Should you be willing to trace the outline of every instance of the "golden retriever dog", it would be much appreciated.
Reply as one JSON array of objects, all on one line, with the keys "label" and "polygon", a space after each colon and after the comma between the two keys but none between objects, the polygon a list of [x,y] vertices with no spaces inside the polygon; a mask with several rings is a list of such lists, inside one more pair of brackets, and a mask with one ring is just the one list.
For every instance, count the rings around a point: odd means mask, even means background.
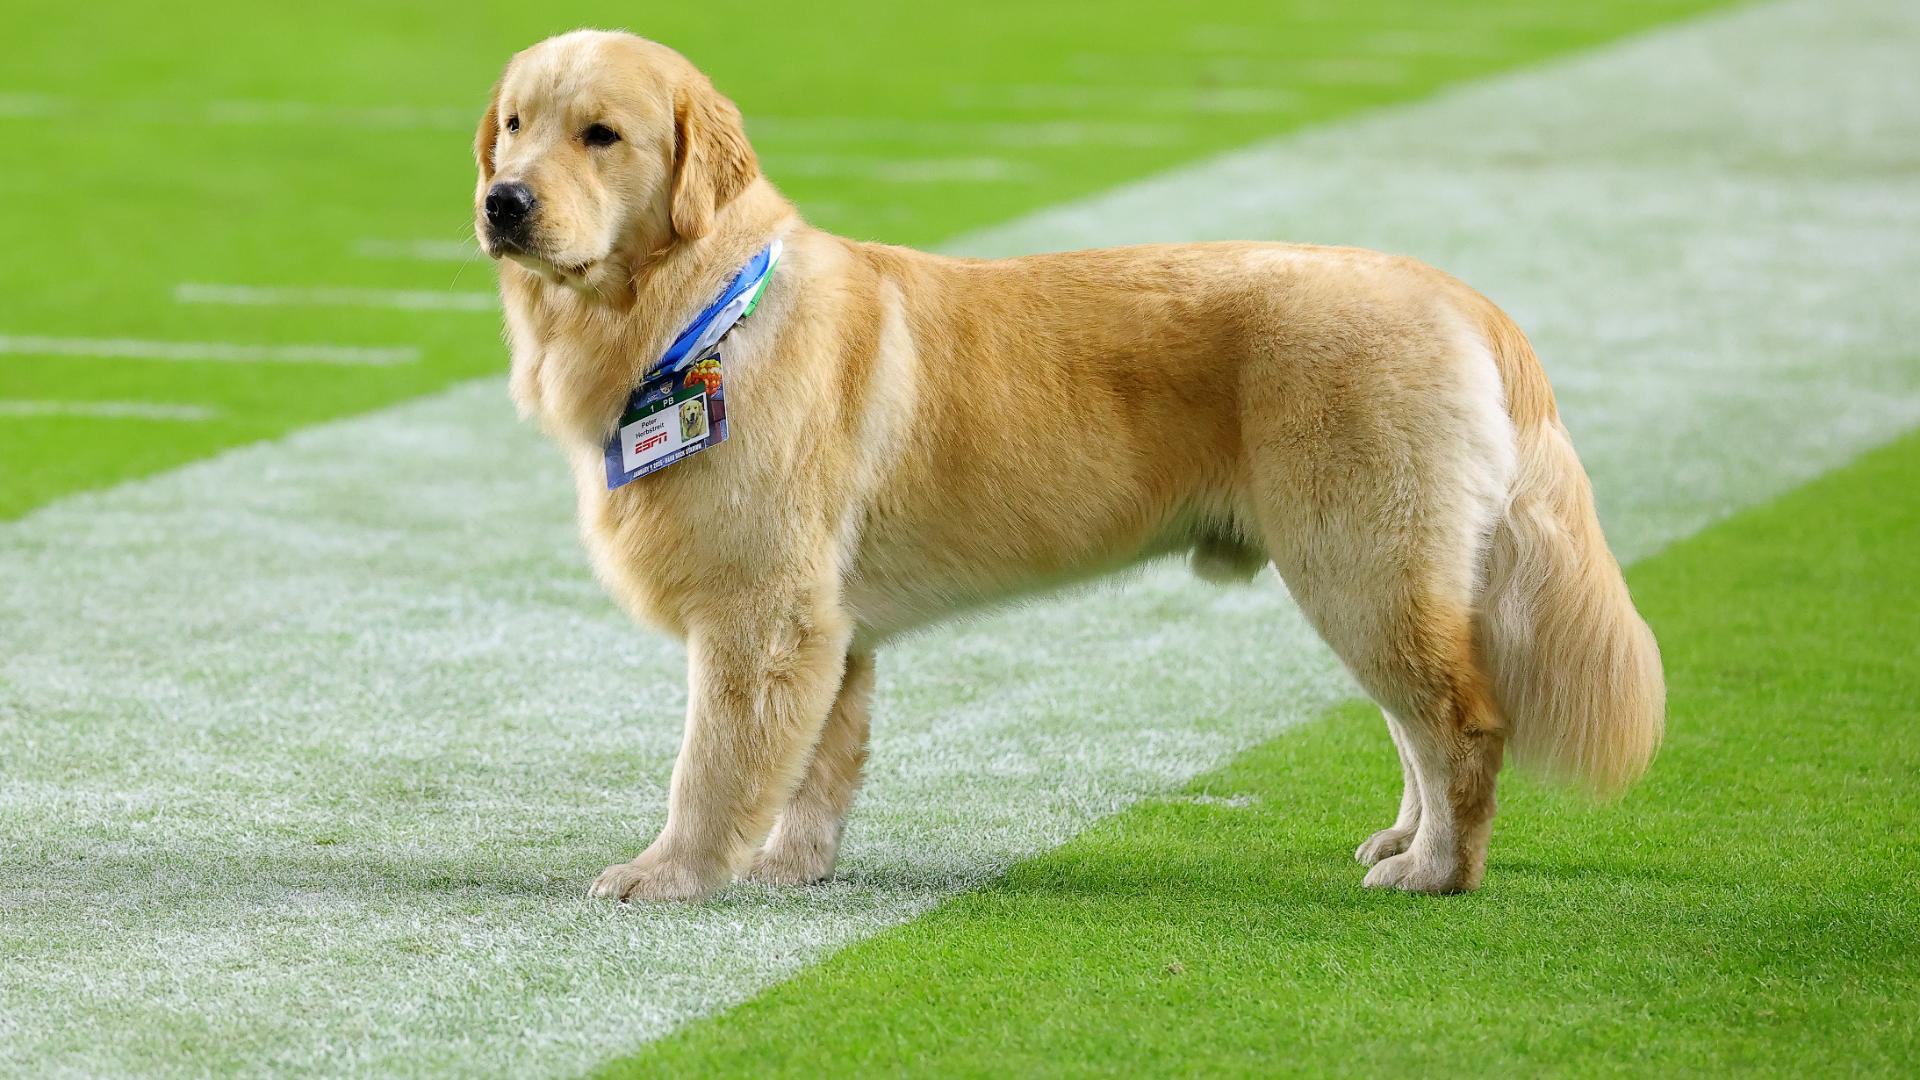
[{"label": "golden retriever dog", "polygon": [[[1415,261],[1362,250],[1267,243],[1161,245],[983,261],[847,240],[809,227],[760,170],[737,108],[676,51],[623,33],[580,31],[547,40],[512,58],[477,129],[476,229],[498,267],[512,357],[511,396],[571,461],[583,537],[598,576],[625,609],[687,642],[690,701],[662,833],[636,857],[607,869],[591,892],[620,900],[702,899],[741,876],[787,885],[828,879],[866,759],[876,650],[930,620],[1178,553],[1209,579],[1247,579],[1271,562],[1312,624],[1384,712],[1405,776],[1398,818],[1358,847],[1367,886],[1449,894],[1482,882],[1502,758],[1611,792],[1641,774],[1663,733],[1665,685],[1657,649],[1599,529],[1588,482],[1528,341],[1488,299]],[[778,239],[778,260],[756,308],[723,341],[728,441],[613,488],[606,455],[629,398],[678,332]]]}]

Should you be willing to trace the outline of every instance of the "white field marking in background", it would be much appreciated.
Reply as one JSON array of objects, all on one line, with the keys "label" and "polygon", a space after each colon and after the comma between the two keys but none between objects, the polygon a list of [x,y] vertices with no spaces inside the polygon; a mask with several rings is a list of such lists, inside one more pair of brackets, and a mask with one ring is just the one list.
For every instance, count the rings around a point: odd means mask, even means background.
[{"label": "white field marking in background", "polygon": [[[660,824],[685,702],[681,651],[616,614],[584,566],[571,518],[571,484],[557,456],[512,417],[497,379],[49,506],[0,530],[0,746],[0,820],[7,821],[0,902],[0,1072],[98,1074],[567,1075],[737,1001],[842,945],[908,918],[1136,801],[1168,790],[1353,692],[1274,582],[1217,591],[1166,565],[1111,586],[1001,612],[904,642],[881,657],[872,778],[849,825],[839,880],[804,891],[735,886],[709,906],[622,910],[581,895],[605,863],[632,855]],[[1920,314],[1909,293],[1920,268],[1920,10],[1826,0],[1736,10],[1607,50],[1227,156],[970,240],[972,253],[1227,233],[1351,240],[1412,252],[1457,270],[1517,314],[1550,366],[1618,553],[1630,560],[1920,423]],[[1398,791],[1382,786],[1379,823],[1391,819]]]},{"label": "white field marking in background", "polygon": [[766,154],[763,164],[765,172],[776,180],[782,177],[848,179],[894,184],[952,183],[1006,183],[1032,180],[1039,175],[1039,169],[1030,163],[990,157],[885,160],[834,155]]},{"label": "white field marking in background", "polygon": [[201,422],[217,418],[221,411],[210,406],[142,401],[113,401],[14,399],[0,399],[0,417],[31,418],[41,417],[157,420],[164,421]]},{"label": "white field marking in background", "polygon": [[[888,117],[759,115],[747,118],[749,134],[759,143],[914,142],[950,150],[957,144],[1017,148],[1094,145],[1145,149],[1183,140],[1177,122],[1150,123],[1126,120],[921,120]],[[332,128],[386,131],[471,131],[481,112],[480,103],[470,108],[398,105],[349,106],[287,101],[166,102],[153,100],[88,100],[39,94],[0,93],[0,117],[39,118],[83,112],[112,119],[165,123]],[[1197,99],[1201,108],[1222,91],[1167,88],[1158,92],[1165,111],[1178,112]],[[1239,90],[1225,89],[1225,111],[1242,111],[1256,99],[1241,99]],[[1125,100],[1119,87],[1087,91],[1106,105]],[[380,257],[394,257],[406,249],[371,240]],[[1257,90],[1263,111],[1278,91]],[[1037,90],[1039,96],[1074,87],[1052,87]],[[1079,102],[1086,105],[1088,94],[1079,94]]]},{"label": "white field marking in background", "polygon": [[266,345],[211,342],[162,341],[113,338],[86,338],[28,335],[0,335],[0,354],[165,361],[170,362],[275,363],[387,366],[417,362],[421,351],[413,346],[370,347],[323,344]]},{"label": "white field marking in background", "polygon": [[355,254],[365,258],[458,263],[485,258],[473,239],[455,240],[388,240],[368,238],[360,241],[354,247]]},{"label": "white field marking in background", "polygon": [[43,117],[57,114],[62,109],[59,100],[46,95],[15,93],[0,93],[0,118]]},{"label": "white field marking in background", "polygon": [[359,131],[472,131],[484,107],[481,101],[470,107],[397,105],[346,105],[283,101],[186,101],[97,99],[25,93],[0,93],[0,117],[41,117],[84,114],[97,120],[170,124],[204,124],[250,126],[350,128]]},{"label": "white field marking in background", "polygon": [[[1406,61],[1367,55],[1346,57],[1279,59],[1263,52],[1236,56],[1224,55],[1187,59],[1184,65],[1202,80],[1249,83],[1283,72],[1288,77],[1316,85],[1347,86],[1387,86],[1407,79]],[[1077,76],[1093,79],[1118,80],[1140,70],[1144,61],[1141,57],[1109,54],[1082,54],[1068,58],[1068,69]]]},{"label": "white field marking in background", "polygon": [[1132,148],[1152,148],[1182,141],[1185,137],[1178,124],[1112,120],[1048,120],[987,122],[958,120],[918,120],[872,117],[832,117],[748,116],[747,131],[757,146],[842,144],[874,142],[928,144],[950,150],[958,143],[1025,149],[1044,147],[1099,145]]},{"label": "white field marking in background", "polygon": [[434,107],[403,105],[349,106],[279,101],[219,101],[194,106],[192,110],[209,122],[216,124],[342,127],[358,129],[472,131],[484,109],[484,100],[471,107]]},{"label": "white field marking in background", "polygon": [[182,283],[175,287],[174,298],[177,303],[252,306],[304,306],[349,307],[406,310],[498,313],[499,297],[492,291],[405,290],[352,287],[276,287],[198,283]]},{"label": "white field marking in background", "polygon": [[980,86],[958,86],[947,93],[949,103],[962,108],[1069,109],[1097,110],[1108,109],[1126,113],[1191,114],[1269,114],[1290,112],[1303,101],[1301,93],[1290,89],[1259,86],[1224,86],[1206,87],[1057,84],[996,84]]}]

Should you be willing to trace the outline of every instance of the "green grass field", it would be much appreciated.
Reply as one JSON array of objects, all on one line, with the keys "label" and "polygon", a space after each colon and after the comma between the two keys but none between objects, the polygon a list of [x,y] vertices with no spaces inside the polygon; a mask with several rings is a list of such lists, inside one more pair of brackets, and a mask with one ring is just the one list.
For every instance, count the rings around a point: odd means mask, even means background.
[{"label": "green grass field", "polygon": [[[804,18],[771,17],[762,5],[571,5],[562,13],[523,4],[467,5],[455,19],[442,11],[358,2],[246,12],[218,3],[181,9],[115,1],[9,21],[6,70],[0,77],[0,128],[16,165],[0,171],[0,198],[13,207],[0,289],[10,298],[0,332],[0,402],[39,403],[0,415],[0,520],[62,495],[170,468],[215,451],[428,392],[503,367],[490,266],[472,256],[470,139],[489,86],[514,50],[575,25],[627,26],[682,48],[743,106],[767,170],[819,225],[858,236],[925,245],[1219,150],[1596,43],[1711,6],[1713,0],[1620,0],[1564,12],[1519,0],[1394,1],[1345,10],[1305,0],[1240,0],[1208,8],[1205,18],[1149,0],[1102,4],[975,3],[931,8],[848,0],[812,5]],[[39,338],[409,350],[394,363],[224,362],[76,356],[33,347]],[[268,307],[176,302],[180,286],[382,289],[420,293],[476,308],[435,313],[325,304]],[[128,403],[174,406],[167,417],[129,415]]]},{"label": "green grass field", "polygon": [[[1507,0],[1061,4],[569,7],[162,8],[113,2],[9,17],[0,84],[8,253],[0,272],[0,849],[0,1075],[1905,1075],[1920,1047],[1920,738],[1920,306],[1920,11],[1895,0],[1613,0],[1578,6]],[[1374,245],[1436,261],[1506,305],[1539,347],[1670,675],[1670,740],[1645,784],[1604,808],[1509,774],[1484,891],[1442,900],[1363,892],[1353,846],[1393,815],[1399,775],[1382,726],[1273,581],[1222,591],[1171,567],[931,631],[882,655],[872,764],[833,884],[801,890],[738,885],[703,906],[618,908],[583,898],[591,876],[657,831],[684,704],[681,651],[616,613],[583,566],[564,469],[507,408],[492,268],[469,251],[470,133],[487,88],[512,49],[573,25],[623,25],[680,46],[742,104],[766,170],[817,224],[850,234],[984,255],[1145,239],[1281,238]]]}]

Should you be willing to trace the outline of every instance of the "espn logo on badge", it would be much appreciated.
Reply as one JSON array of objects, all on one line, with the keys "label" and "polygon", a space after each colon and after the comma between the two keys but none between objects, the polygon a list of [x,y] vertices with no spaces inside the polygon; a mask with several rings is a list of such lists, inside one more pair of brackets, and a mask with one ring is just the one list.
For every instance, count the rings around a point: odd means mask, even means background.
[{"label": "espn logo on badge", "polygon": [[622,471],[633,472],[679,449],[680,444],[673,410],[665,409],[643,416],[621,428],[619,437],[622,448]]}]

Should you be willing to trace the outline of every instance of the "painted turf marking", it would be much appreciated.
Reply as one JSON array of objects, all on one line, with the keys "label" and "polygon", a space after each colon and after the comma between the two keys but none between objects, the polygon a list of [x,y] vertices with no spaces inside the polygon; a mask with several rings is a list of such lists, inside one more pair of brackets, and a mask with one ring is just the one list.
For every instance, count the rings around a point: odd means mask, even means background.
[{"label": "painted turf marking", "polygon": [[[1318,85],[1385,86],[1406,80],[1406,62],[1372,56],[1352,58],[1291,59],[1284,62],[1286,75]],[[1214,83],[1242,83],[1246,92],[1259,93],[1258,79],[1274,74],[1277,61],[1266,51],[1237,54],[1181,58],[1181,63],[1199,81]],[[1138,55],[1095,54],[1075,54],[1066,59],[1066,67],[1077,77],[1107,82],[1122,81],[1138,73],[1142,61]],[[1299,103],[1303,98],[1295,95],[1285,106]],[[1277,108],[1283,102],[1277,97],[1272,102]]]},{"label": "painted turf marking", "polygon": [[455,240],[388,240],[369,238],[355,243],[354,250],[360,257],[373,259],[463,263],[483,256],[473,239]]},{"label": "painted turf marking", "polygon": [[442,107],[399,104],[354,106],[291,101],[261,101],[233,100],[202,102],[143,99],[100,100],[66,96],[25,93],[0,93],[0,117],[39,118],[85,113],[94,116],[108,116],[116,122],[334,128],[349,128],[359,131],[471,131],[479,116],[477,108],[450,106]]},{"label": "painted turf marking", "polygon": [[1041,147],[1100,145],[1133,148],[1152,148],[1181,142],[1184,137],[1177,124],[1128,121],[1072,120],[999,121],[913,120],[873,117],[836,117],[748,116],[747,129],[757,145],[776,147],[784,143],[817,148],[823,144],[862,143],[880,140],[892,143],[909,142],[951,149],[956,143],[1025,149]]},{"label": "painted turf marking", "polygon": [[0,417],[25,418],[57,417],[202,422],[217,418],[222,413],[219,409],[202,405],[140,401],[84,401],[25,399],[0,399]]},{"label": "painted turf marking", "polygon": [[324,344],[272,345],[24,335],[0,335],[0,354],[178,362],[323,364],[377,366],[390,366],[417,362],[422,354],[416,346],[371,347]]},{"label": "painted turf marking", "polygon": [[174,298],[177,303],[268,307],[289,306],[345,307],[418,311],[497,313],[500,306],[496,294],[489,291],[413,290],[318,286],[300,287],[272,287],[229,284],[181,283],[174,288]]},{"label": "painted turf marking", "polygon": [[0,118],[35,118],[55,115],[62,110],[59,100],[46,95],[18,93],[0,93]]},{"label": "painted turf marking", "polygon": [[[657,827],[683,706],[679,651],[615,614],[583,565],[557,456],[511,419],[493,379],[47,507],[1,530],[0,819],[8,822],[7,874],[0,875],[0,1073],[572,1073],[736,1001],[841,945],[906,919],[1125,806],[1167,790],[1352,692],[1275,585],[1216,592],[1172,569],[927,634],[883,657],[873,776],[848,835],[841,880],[817,890],[734,889],[709,907],[621,911],[579,898],[582,883]],[[1600,53],[1235,154],[959,244],[976,253],[1223,233],[1356,240],[1420,254],[1456,270],[1515,312],[1546,356],[1619,552],[1630,560],[1920,422],[1919,317],[1908,291],[1920,274],[1919,12],[1834,0],[1740,10]]]},{"label": "painted turf marking", "polygon": [[438,107],[407,105],[342,106],[288,101],[215,101],[199,107],[200,113],[207,122],[238,125],[293,125],[406,131],[425,130],[471,131],[478,120],[479,110],[466,107]]},{"label": "painted turf marking", "polygon": [[849,179],[891,184],[964,183],[1005,183],[1031,181],[1041,173],[1032,163],[989,157],[922,159],[870,160],[828,155],[769,155],[765,170],[771,176]]},{"label": "painted turf marking", "polygon": [[[759,144],[840,142],[907,141],[949,149],[956,143],[1016,148],[1090,145],[1147,148],[1183,141],[1176,122],[1147,123],[1129,120],[913,120],[891,117],[759,115],[747,118],[749,132]],[[43,118],[80,113],[111,113],[116,121],[290,127],[336,128],[396,132],[428,130],[470,132],[478,118],[477,108],[400,105],[345,106],[293,101],[168,102],[155,100],[85,101],[72,97],[27,93],[0,93],[0,118]],[[1222,90],[1187,91],[1174,88],[1160,92],[1165,111],[1177,112],[1189,100],[1207,101]],[[1091,95],[1112,104],[1116,92],[1104,89]],[[1220,100],[1232,104],[1241,91],[1228,87]],[[1269,104],[1274,100],[1270,91],[1257,91]],[[1068,95],[1086,106],[1088,95]]]},{"label": "painted turf marking", "polygon": [[1033,110],[1108,110],[1178,115],[1197,113],[1228,114],[1284,114],[1297,108],[1304,99],[1298,91],[1273,87],[1251,86],[1219,86],[1200,88],[1165,86],[1057,84],[998,84],[956,87],[947,94],[949,103],[960,108],[1009,108]]}]

